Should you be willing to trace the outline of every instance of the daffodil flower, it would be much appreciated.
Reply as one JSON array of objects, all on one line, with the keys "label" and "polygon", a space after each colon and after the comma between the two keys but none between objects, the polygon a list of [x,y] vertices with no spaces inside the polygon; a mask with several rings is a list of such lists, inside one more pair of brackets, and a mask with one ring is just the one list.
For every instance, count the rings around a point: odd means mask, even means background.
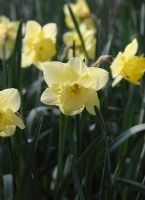
[{"label": "daffodil flower", "polygon": [[52,58],[56,53],[56,40],[57,28],[55,23],[49,23],[45,25],[42,27],[35,21],[28,21],[25,28],[25,36],[23,40],[22,59],[22,67],[27,67],[31,65],[32,64],[34,64],[41,70],[40,63],[48,61],[50,61]]},{"label": "daffodil flower", "polygon": [[5,137],[7,137],[12,135],[15,133],[16,127],[17,126],[22,129],[24,129],[25,126],[22,120],[16,113],[18,110],[20,106],[20,96],[18,90],[13,88],[9,88],[11,89],[5,89],[1,91],[0,92],[0,136]]},{"label": "daffodil flower", "polygon": [[[86,50],[88,54],[89,59],[93,59],[92,60],[95,58],[96,44],[96,40],[95,31],[87,28],[85,24],[81,24],[80,27],[80,31],[82,35]],[[63,38],[64,44],[68,47],[74,46],[73,45],[74,41],[75,43],[75,52],[76,56],[81,57],[83,60],[84,58],[86,59],[80,38],[77,32],[78,31],[72,30],[74,31],[71,31],[64,33]],[[69,59],[73,57],[73,51],[71,47],[68,51],[67,58]]]},{"label": "daffodil flower", "polygon": [[[86,24],[87,28],[91,28],[91,29],[95,27],[94,24],[94,23],[93,19],[89,17],[90,13],[90,10],[85,0],[77,0],[76,3],[69,3],[70,6],[78,22],[78,23],[82,23],[82,22]],[[74,29],[74,24],[68,8],[68,6],[66,3],[64,6],[65,22],[68,27],[68,28],[73,29]]]},{"label": "daffodil flower", "polygon": [[10,21],[9,18],[8,18],[4,16],[0,16],[0,58],[3,59],[7,59],[11,56],[14,46],[16,38],[18,28],[18,24],[20,24],[16,21]]},{"label": "daffodil flower", "polygon": [[95,67],[87,67],[86,64],[79,58],[75,57],[66,63],[56,62],[46,62],[44,68],[43,67],[44,78],[47,84],[48,84],[48,88],[44,91],[41,97],[42,102],[47,105],[55,105],[59,107],[62,113],[66,115],[73,115],[78,114],[86,107],[87,111],[92,114],[95,115],[94,106],[100,107],[99,100],[96,92],[105,86],[108,80],[108,72],[103,69]]},{"label": "daffodil flower", "polygon": [[139,82],[143,75],[145,71],[145,58],[136,56],[134,55],[137,53],[138,47],[138,43],[136,39],[133,39],[133,41],[127,45],[123,53],[121,52],[120,51],[110,67],[112,72],[112,76],[114,79],[112,86],[114,86],[122,80],[123,78],[135,84],[139,84]]}]

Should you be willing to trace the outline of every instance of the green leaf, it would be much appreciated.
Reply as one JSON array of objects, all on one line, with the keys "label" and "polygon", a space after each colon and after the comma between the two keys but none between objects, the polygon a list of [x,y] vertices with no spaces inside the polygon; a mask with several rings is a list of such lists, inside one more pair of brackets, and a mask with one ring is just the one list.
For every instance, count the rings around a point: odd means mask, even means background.
[{"label": "green leaf", "polygon": [[78,171],[75,159],[73,155],[72,155],[71,159],[72,157],[72,171],[73,175],[74,185],[76,189],[80,200],[85,200],[85,199],[82,186]]},{"label": "green leaf", "polygon": [[141,132],[145,131],[145,124],[141,124],[137,125],[129,129],[121,134],[114,140],[110,146],[110,151],[111,153],[116,150],[119,146],[131,137],[139,133],[143,133]]},{"label": "green leaf", "polygon": [[120,179],[117,179],[117,181],[123,183],[123,185],[127,185],[130,189],[133,189],[141,193],[145,194],[145,186],[142,184],[136,181],[131,180],[122,178],[118,178]]},{"label": "green leaf", "polygon": [[9,87],[14,87],[18,89],[20,89],[21,85],[20,79],[21,77],[21,59],[22,53],[21,55],[22,43],[22,31],[23,23],[21,20],[20,22],[17,34],[15,45],[14,52],[12,57],[13,61],[12,59],[12,65],[13,66],[9,67]]},{"label": "green leaf", "polygon": [[[76,161],[76,163],[77,169],[81,169],[88,160],[88,158],[90,158],[97,150],[104,141],[104,135],[99,135],[87,148]],[[66,177],[65,176],[63,182],[57,194],[57,198],[56,199],[60,198],[68,185],[71,181],[70,175],[71,171],[69,172],[68,173]]]},{"label": "green leaf", "polygon": [[56,187],[57,189],[60,185],[63,179],[63,168],[64,164],[63,160],[64,154],[64,149],[66,138],[67,129],[68,117],[66,116],[62,113],[60,115],[59,130],[59,140],[58,155],[58,165],[57,178]]},{"label": "green leaf", "polygon": [[3,174],[3,178],[4,190],[4,200],[13,200],[13,176],[10,174],[5,174],[4,176]]}]

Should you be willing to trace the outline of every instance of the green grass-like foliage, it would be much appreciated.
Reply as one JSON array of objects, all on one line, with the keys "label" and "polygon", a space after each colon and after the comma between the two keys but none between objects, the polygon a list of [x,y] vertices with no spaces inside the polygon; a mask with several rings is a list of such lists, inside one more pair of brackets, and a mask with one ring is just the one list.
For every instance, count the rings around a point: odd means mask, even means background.
[{"label": "green grass-like foliage", "polygon": [[[0,1],[0,15],[6,15],[12,19],[16,20],[20,20],[20,24],[13,54],[9,60],[4,62],[0,61],[0,90],[9,87],[14,87],[18,89],[21,95],[21,111],[26,127],[23,131],[18,129],[13,137],[7,138],[0,138],[0,200],[7,200],[78,200],[126,200],[130,199],[135,200],[141,200],[145,199],[145,94],[145,78],[143,77],[140,85],[135,86],[126,81],[122,81],[118,87],[112,88],[110,80],[103,92],[99,92],[99,96],[101,103],[101,110],[95,108],[96,116],[91,116],[85,111],[78,116],[71,117],[60,114],[59,110],[55,107],[48,107],[41,104],[40,100],[40,96],[46,86],[43,81],[42,73],[33,66],[23,70],[20,66],[21,62],[22,32],[22,23],[30,19],[38,20],[42,25],[48,22],[55,22],[58,26],[57,49],[57,55],[53,60],[59,60],[63,49],[62,35],[67,29],[64,22],[63,5],[68,2],[61,0],[30,0],[28,1],[9,0],[5,1]],[[99,56],[105,53],[115,57],[119,50],[123,50],[125,46],[133,37],[137,37],[139,42],[140,52],[145,52],[145,4],[144,0],[121,1],[119,0],[87,0],[92,14],[96,17],[97,25],[97,44],[96,55]],[[75,17],[69,5],[69,11],[82,44],[82,47],[87,58],[87,53],[81,33]],[[100,64],[100,67],[107,69],[109,72],[109,64]],[[2,71],[5,66],[7,71]],[[94,63],[89,62],[90,65]]]}]

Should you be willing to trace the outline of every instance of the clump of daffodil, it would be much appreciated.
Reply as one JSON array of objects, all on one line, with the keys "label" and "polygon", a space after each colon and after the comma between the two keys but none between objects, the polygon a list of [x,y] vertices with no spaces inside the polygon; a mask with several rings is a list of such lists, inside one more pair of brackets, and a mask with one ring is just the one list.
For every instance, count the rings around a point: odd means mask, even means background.
[{"label": "clump of daffodil", "polygon": [[[79,24],[83,22],[84,23],[85,23],[87,27],[91,27],[91,28],[93,27],[94,29],[94,22],[92,18],[90,16],[90,10],[85,0],[76,0],[76,3],[69,3],[70,6]],[[66,3],[64,6],[65,22],[68,27],[68,28],[73,29],[74,29],[74,24],[68,8],[68,6]]]},{"label": "clump of daffodil", "polygon": [[48,85],[48,87],[43,93],[41,97],[42,102],[47,105],[55,105],[59,107],[62,113],[66,115],[73,115],[78,114],[86,107],[88,112],[94,115],[95,113],[94,106],[99,107],[99,100],[96,92],[105,86],[108,80],[108,72],[103,69],[95,67],[87,67],[86,64],[79,58],[75,57],[66,63],[56,62],[45,62],[43,70],[45,80]]},{"label": "clump of daffodil", "polygon": [[[65,33],[64,32],[63,38],[64,44],[68,47],[68,51],[67,58],[69,59],[73,57],[73,51],[71,47],[73,46],[73,43],[75,43],[75,55],[81,57],[82,59],[86,58],[82,45],[80,38],[76,30],[71,30],[73,31],[69,31]],[[92,60],[95,58],[96,42],[95,31],[92,29],[87,29],[86,25],[85,24],[81,24],[80,27],[80,31],[82,35],[84,43],[89,59],[93,59]]]},{"label": "clump of daffodil", "polygon": [[125,79],[135,84],[139,84],[139,82],[143,75],[145,71],[145,58],[137,56],[134,55],[137,53],[138,48],[138,44],[137,39],[133,39],[133,41],[127,45],[124,51],[125,52],[119,52],[117,56],[113,62],[110,67],[112,72],[112,76],[114,79],[113,83],[111,84],[114,86],[124,78]]},{"label": "clump of daffodil", "polygon": [[22,129],[24,129],[25,126],[22,120],[16,113],[18,110],[20,106],[20,96],[18,90],[13,88],[9,88],[11,89],[5,89],[1,91],[0,92],[0,136],[5,137],[7,137],[12,135],[15,133],[16,127],[17,126]]},{"label": "clump of daffodil", "polygon": [[16,21],[10,21],[9,18],[8,18],[4,16],[0,16],[0,58],[3,59],[7,59],[11,56],[14,46],[17,33],[18,28],[18,24],[20,24]]},{"label": "clump of daffodil", "polygon": [[35,21],[28,21],[25,28],[25,36],[23,40],[22,59],[22,67],[27,67],[31,65],[32,64],[34,64],[41,70],[40,63],[48,61],[50,61],[52,58],[56,53],[56,40],[57,28],[55,23],[49,23],[45,25],[42,27]]}]

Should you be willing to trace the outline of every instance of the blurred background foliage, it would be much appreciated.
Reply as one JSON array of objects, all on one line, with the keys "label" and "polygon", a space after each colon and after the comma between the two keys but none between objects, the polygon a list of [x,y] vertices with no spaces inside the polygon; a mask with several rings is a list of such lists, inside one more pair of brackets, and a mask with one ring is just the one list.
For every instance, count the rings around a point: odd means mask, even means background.
[{"label": "blurred background foliage", "polygon": [[[118,87],[111,88],[111,76],[108,85],[103,92],[99,92],[99,96],[101,100],[101,113],[96,110],[96,117],[92,117],[85,111],[78,117],[67,117],[60,114],[57,108],[48,108],[40,103],[40,95],[46,86],[43,81],[42,73],[32,66],[26,69],[20,69],[21,51],[21,43],[22,35],[20,27],[16,42],[15,49],[10,59],[5,63],[9,69],[9,87],[13,87],[18,88],[21,94],[22,101],[21,112],[27,128],[22,132],[18,129],[16,134],[9,139],[0,138],[0,199],[8,200],[48,200],[52,199],[65,200],[69,199],[102,200],[127,200],[130,198],[137,200],[145,200],[145,135],[144,113],[145,111],[145,83],[143,78],[139,86],[132,85],[126,81],[122,81]],[[91,13],[96,17],[97,41],[96,59],[103,54],[108,54],[115,57],[118,52],[123,50],[126,44],[130,42],[132,38],[137,37],[139,44],[139,55],[144,55],[145,51],[145,0],[87,0]],[[71,1],[57,0],[0,0],[0,15],[5,15],[14,20],[20,20],[24,22],[28,20],[33,19],[39,22],[43,25],[49,22],[54,22],[58,25],[57,48],[57,54],[53,60],[59,60],[64,46],[62,39],[62,34],[68,30],[64,22],[63,5]],[[56,180],[56,176],[58,152],[61,152],[62,166],[60,180]],[[109,71],[109,64],[102,64],[99,66]],[[62,138],[58,150],[59,130]],[[1,65],[5,64],[1,60]],[[59,128],[59,124],[64,124]]]}]

